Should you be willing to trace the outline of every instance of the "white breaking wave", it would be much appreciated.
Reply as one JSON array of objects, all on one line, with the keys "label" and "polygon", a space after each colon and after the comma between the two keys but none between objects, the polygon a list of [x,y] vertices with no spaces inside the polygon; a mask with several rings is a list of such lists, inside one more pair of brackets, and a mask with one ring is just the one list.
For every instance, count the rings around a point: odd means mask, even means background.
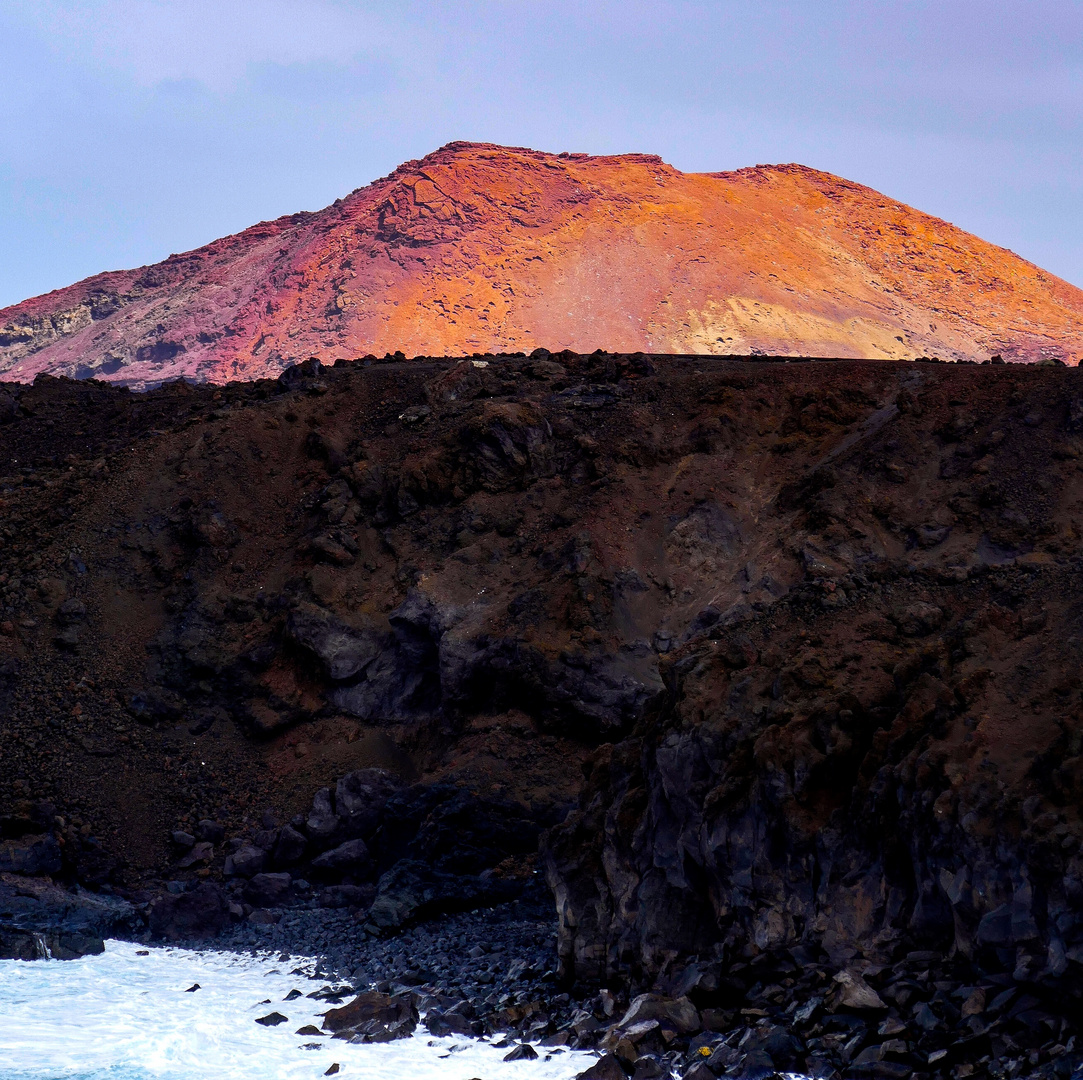
[{"label": "white breaking wave", "polygon": [[[103,955],[68,961],[0,961],[0,1080],[239,1080],[316,1080],[335,1062],[343,1080],[469,1080],[568,1080],[591,1064],[595,1057],[583,1052],[560,1052],[537,1045],[538,1061],[503,1062],[509,1048],[498,1049],[484,1041],[455,1037],[435,1038],[420,1028],[412,1038],[381,1044],[356,1045],[322,1036],[300,1036],[294,1033],[304,1025],[320,1026],[322,1012],[334,1006],[304,996],[285,1002],[291,989],[306,995],[323,984],[289,973],[312,963],[159,947],[142,956],[137,944],[110,940]],[[274,1010],[288,1017],[288,1023],[266,1028],[254,1022]],[[200,990],[186,992],[196,982]]]}]

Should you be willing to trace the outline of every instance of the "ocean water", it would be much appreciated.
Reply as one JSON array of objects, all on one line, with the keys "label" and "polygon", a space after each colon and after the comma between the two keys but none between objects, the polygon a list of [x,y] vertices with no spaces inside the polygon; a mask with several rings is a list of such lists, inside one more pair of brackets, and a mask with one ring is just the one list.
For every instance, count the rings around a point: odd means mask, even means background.
[{"label": "ocean water", "polygon": [[[312,966],[295,960],[280,963],[272,956],[257,958],[227,953],[155,948],[143,957],[137,944],[110,940],[103,955],[70,961],[0,961],[0,1080],[295,1080],[316,1080],[335,1062],[343,1080],[470,1080],[569,1080],[596,1060],[585,1052],[555,1053],[537,1045],[538,1061],[503,1062],[509,1048],[497,1049],[484,1041],[456,1037],[434,1038],[420,1028],[412,1038],[384,1044],[351,1045],[342,1040],[294,1034],[304,1024],[320,1025],[320,1013],[334,1006],[302,996],[290,1002],[283,1000],[293,988],[306,995],[325,984],[289,972]],[[267,1029],[254,1020],[274,1011],[286,1015],[290,1021]],[[200,990],[186,992],[196,982]]]}]

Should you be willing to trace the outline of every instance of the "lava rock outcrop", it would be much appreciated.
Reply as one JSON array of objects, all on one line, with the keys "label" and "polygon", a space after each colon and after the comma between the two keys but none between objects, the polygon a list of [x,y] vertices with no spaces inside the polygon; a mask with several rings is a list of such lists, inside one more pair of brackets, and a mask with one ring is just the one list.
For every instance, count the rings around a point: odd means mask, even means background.
[{"label": "lava rock outcrop", "polygon": [[538,353],[456,361],[308,364],[279,380],[201,388],[176,383],[147,394],[46,376],[17,391],[15,418],[0,430],[0,856],[11,879],[44,875],[146,906],[163,938],[190,935],[199,923],[271,925],[291,903],[350,909],[369,937],[515,895],[534,875],[538,845],[559,913],[563,978],[689,996],[697,1008],[733,1009],[758,955],[866,975],[925,950],[1069,1001],[1079,992],[1080,912],[1080,553],[1083,542],[1083,386],[1075,369],[1057,366],[764,362]]}]

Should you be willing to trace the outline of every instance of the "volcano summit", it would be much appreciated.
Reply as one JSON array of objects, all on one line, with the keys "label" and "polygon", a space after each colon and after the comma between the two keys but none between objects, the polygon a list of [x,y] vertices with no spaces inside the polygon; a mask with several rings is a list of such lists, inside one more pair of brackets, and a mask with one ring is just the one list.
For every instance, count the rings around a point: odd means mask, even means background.
[{"label": "volcano summit", "polygon": [[143,388],[179,377],[214,382],[270,376],[311,355],[325,361],[368,354],[453,355],[558,349],[733,355],[766,353],[885,359],[940,358],[1079,361],[1083,356],[1083,292],[1005,250],[857,184],[798,165],[760,166],[727,173],[684,174],[651,155],[593,156],[454,142],[317,212],[289,215],[146,268],[104,274],[0,311],[0,378],[29,382],[39,373],[105,379]]}]

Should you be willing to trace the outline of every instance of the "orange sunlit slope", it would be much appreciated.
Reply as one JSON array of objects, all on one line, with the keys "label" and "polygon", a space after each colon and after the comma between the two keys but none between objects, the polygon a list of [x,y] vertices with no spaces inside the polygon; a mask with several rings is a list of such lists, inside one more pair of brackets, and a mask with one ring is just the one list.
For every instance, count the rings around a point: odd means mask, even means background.
[{"label": "orange sunlit slope", "polygon": [[1083,358],[1083,292],[1006,251],[860,185],[797,165],[761,166],[730,173],[685,175],[650,154],[594,158],[459,142],[411,163],[317,213],[291,215],[139,270],[108,273],[0,311],[0,378],[30,380],[39,372],[114,379],[141,386],[180,376],[213,382],[267,376],[311,355],[328,360],[401,350],[408,355],[559,349],[731,354],[770,353],[880,358],[984,359],[997,352],[1010,361]]}]

